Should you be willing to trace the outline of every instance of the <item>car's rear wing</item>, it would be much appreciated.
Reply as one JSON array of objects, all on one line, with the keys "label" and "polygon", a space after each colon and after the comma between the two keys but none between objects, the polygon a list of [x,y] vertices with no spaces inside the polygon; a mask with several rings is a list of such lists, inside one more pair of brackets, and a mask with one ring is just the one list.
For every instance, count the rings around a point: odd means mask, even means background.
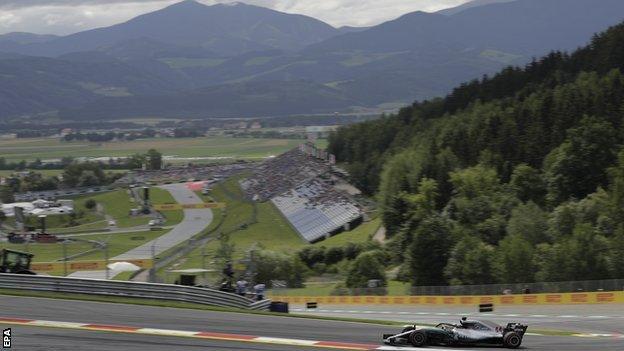
[{"label": "car's rear wing", "polygon": [[505,328],[505,332],[509,332],[512,331],[517,333],[521,335],[521,336],[524,335],[528,327],[528,326],[523,324],[517,323],[508,323],[506,327]]}]

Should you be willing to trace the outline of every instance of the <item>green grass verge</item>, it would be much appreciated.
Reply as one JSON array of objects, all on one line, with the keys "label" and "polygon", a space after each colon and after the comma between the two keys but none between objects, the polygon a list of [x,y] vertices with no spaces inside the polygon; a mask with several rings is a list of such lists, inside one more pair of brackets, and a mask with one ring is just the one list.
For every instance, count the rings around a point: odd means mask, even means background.
[{"label": "green grass verge", "polygon": [[[305,283],[306,287],[295,289],[281,289],[272,293],[275,295],[286,296],[331,296],[338,283],[334,282],[321,282],[309,281]],[[410,283],[395,281],[388,281],[387,292],[387,296],[403,296],[407,294],[410,286]]]},{"label": "green grass verge", "polygon": [[[150,230],[142,232],[107,234],[103,234],[88,236],[89,239],[108,243],[108,254],[110,258],[119,255],[155,239],[169,231],[167,230]],[[80,260],[91,260],[104,259],[104,254],[101,252],[97,252],[92,254],[81,257]]]},{"label": "green grass verge", "polygon": [[107,221],[103,220],[97,221],[80,225],[66,228],[55,228],[49,229],[49,232],[56,234],[84,233],[91,232],[104,231],[107,227]]},{"label": "green grass verge", "polygon": [[244,200],[244,196],[238,184],[238,179],[233,179],[225,182],[214,190],[211,195],[219,202],[227,202],[226,218],[221,229],[224,232],[233,231],[230,235],[230,241],[236,245],[236,256],[241,257],[250,246],[256,243],[270,250],[288,252],[301,248],[307,244],[290,226],[273,204],[269,202],[256,204],[256,222],[244,227],[240,227],[240,223],[253,217],[253,205]]},{"label": "green grass verge", "polygon": [[132,276],[133,276],[134,272],[121,272],[113,277],[112,279],[114,280],[125,281],[129,281]]},{"label": "green grass verge", "polygon": [[144,225],[149,221],[149,217],[143,216],[131,217],[130,214],[131,209],[138,207],[139,205],[134,202],[132,197],[126,189],[119,189],[114,191],[87,197],[94,200],[102,206],[105,213],[113,217],[116,222],[118,227],[123,228]]},{"label": "green grass verge", "polygon": [[[59,244],[46,244],[38,243],[18,244],[14,244],[6,242],[2,242],[0,245],[0,249],[7,249],[31,253],[34,255],[33,262],[51,262],[63,258],[63,245]],[[66,245],[67,255],[70,256],[87,251],[93,248],[93,244],[85,242],[78,242]]]}]

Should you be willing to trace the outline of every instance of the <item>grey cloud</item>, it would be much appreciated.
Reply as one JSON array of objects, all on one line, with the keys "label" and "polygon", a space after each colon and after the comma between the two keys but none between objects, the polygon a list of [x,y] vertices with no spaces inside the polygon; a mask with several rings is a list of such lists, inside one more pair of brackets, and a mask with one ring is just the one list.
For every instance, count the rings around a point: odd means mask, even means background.
[{"label": "grey cloud", "polygon": [[[181,0],[0,0],[0,34],[15,31],[22,31],[46,34],[68,34],[84,30],[121,23],[141,14],[157,10]],[[366,26],[374,25],[397,17],[406,13],[419,10],[432,11],[459,5],[470,0],[238,0],[246,3],[262,6],[289,13],[302,14],[317,18],[337,27],[345,25]],[[234,2],[232,0],[198,0],[208,5],[218,3]]]},{"label": "grey cloud", "polygon": [[18,9],[32,7],[61,6],[63,7],[70,6],[99,5],[104,5],[126,3],[135,3],[164,2],[164,0],[0,0],[0,9]]}]

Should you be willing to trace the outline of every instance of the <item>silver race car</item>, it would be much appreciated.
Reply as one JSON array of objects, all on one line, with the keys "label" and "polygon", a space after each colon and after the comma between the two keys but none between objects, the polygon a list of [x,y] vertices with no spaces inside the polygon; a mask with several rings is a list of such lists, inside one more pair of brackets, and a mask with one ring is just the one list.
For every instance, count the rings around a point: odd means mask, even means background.
[{"label": "silver race car", "polygon": [[528,327],[519,323],[509,323],[504,327],[490,321],[484,320],[469,320],[464,316],[458,325],[446,323],[441,323],[433,327],[418,327],[414,325],[405,326],[401,333],[395,334],[383,334],[384,344],[393,345],[410,344],[416,347],[420,347],[428,345],[461,346],[459,345],[492,345],[503,346],[509,348],[518,348],[521,344],[525,333]]}]

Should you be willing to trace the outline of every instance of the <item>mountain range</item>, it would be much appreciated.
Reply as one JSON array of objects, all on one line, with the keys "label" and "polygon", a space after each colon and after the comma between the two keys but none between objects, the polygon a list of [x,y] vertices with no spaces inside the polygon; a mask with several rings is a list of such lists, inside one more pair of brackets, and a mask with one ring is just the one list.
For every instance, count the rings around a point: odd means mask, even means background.
[{"label": "mountain range", "polygon": [[149,117],[248,117],[349,111],[359,107],[381,108],[446,94],[454,85],[497,71],[507,65],[522,65],[551,50],[571,50],[588,42],[593,34],[624,20],[624,0],[479,0],[437,13],[414,12],[370,28],[334,27],[310,17],[285,13],[241,3],[221,4],[210,6],[187,0],[158,11],[139,16],[127,22],[61,37],[23,33],[0,34],[0,118],[45,115],[75,119]]},{"label": "mountain range", "polygon": [[126,22],[108,27],[95,29],[57,38],[40,43],[27,43],[20,49],[20,53],[41,56],[56,56],[72,52],[103,49],[125,41],[142,38],[185,47],[199,47],[223,55],[235,55],[250,51],[272,49],[297,50],[313,43],[318,42],[340,33],[340,31],[321,21],[306,16],[283,13],[266,8],[238,3],[219,4],[211,6],[207,6],[192,0],[186,0],[163,9],[134,18]]}]

